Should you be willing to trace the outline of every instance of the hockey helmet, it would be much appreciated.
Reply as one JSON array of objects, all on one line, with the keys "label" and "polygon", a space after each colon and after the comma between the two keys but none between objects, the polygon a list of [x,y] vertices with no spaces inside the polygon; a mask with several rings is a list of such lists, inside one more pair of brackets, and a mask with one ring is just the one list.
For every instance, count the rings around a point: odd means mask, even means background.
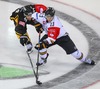
[{"label": "hockey helmet", "polygon": [[45,16],[49,16],[53,17],[55,15],[55,11],[53,7],[48,7],[46,11],[44,12],[45,14]]},{"label": "hockey helmet", "polygon": [[28,6],[24,6],[23,9],[24,15],[28,15],[28,16],[33,14],[34,11],[32,6],[30,5],[26,5]]}]

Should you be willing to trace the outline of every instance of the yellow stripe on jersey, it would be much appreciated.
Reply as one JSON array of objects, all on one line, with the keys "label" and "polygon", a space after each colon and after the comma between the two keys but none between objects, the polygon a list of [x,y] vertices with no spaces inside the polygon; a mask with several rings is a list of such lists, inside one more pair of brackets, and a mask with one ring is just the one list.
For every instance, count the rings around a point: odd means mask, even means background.
[{"label": "yellow stripe on jersey", "polygon": [[20,39],[20,37],[23,35],[19,33],[17,32],[16,32],[17,38]]},{"label": "yellow stripe on jersey", "polygon": [[35,24],[37,25],[33,25],[36,27],[40,26],[40,24]]},{"label": "yellow stripe on jersey", "polygon": [[27,32],[25,34],[21,34],[17,32],[16,31],[16,35],[19,40],[21,36],[27,36],[29,41],[30,41],[30,40],[29,36]]},{"label": "yellow stripe on jersey", "polygon": [[15,21],[17,27],[18,23],[19,16],[18,15],[15,17],[10,17],[10,19]]}]

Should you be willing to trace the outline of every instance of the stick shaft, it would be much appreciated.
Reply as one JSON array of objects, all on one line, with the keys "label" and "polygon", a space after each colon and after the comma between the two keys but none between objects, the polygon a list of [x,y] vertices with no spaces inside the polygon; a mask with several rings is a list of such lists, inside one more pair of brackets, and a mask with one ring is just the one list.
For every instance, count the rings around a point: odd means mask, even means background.
[{"label": "stick shaft", "polygon": [[[38,80],[38,76],[39,78],[38,71],[39,66],[37,65],[36,74],[37,74],[37,82]],[[38,64],[39,60],[39,47],[38,49],[37,59],[37,63]],[[40,44],[40,41],[41,33],[39,32],[38,44],[39,42]]]}]

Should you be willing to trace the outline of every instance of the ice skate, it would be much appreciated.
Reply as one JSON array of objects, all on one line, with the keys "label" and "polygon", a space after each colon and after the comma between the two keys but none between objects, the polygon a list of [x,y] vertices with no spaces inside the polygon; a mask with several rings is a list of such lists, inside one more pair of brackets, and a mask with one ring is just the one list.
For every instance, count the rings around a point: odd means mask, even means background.
[{"label": "ice skate", "polygon": [[90,59],[87,59],[83,62],[90,65],[95,65],[96,64],[95,61]]}]

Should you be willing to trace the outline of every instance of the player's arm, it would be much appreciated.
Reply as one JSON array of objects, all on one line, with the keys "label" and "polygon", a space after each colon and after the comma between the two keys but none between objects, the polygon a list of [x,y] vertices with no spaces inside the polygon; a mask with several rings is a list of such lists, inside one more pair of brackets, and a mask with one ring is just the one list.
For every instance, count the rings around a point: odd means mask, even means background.
[{"label": "player's arm", "polygon": [[10,19],[14,21],[15,27],[15,32],[18,39],[20,39],[20,43],[24,46],[24,44],[28,44],[31,43],[30,39],[27,32],[26,24],[23,20],[19,20],[22,18],[19,18],[19,14],[17,12],[15,13],[14,11],[10,17]]},{"label": "player's arm", "polygon": [[[19,21],[19,24],[17,26],[15,26],[15,32],[19,40],[21,35],[22,36],[25,35],[28,32],[26,31],[27,30],[25,25],[25,22],[22,21]],[[22,24],[24,24],[22,25]],[[23,26],[24,25],[24,26]]]},{"label": "player's arm", "polygon": [[48,38],[45,40],[47,40],[49,44],[51,44],[55,42],[60,32],[60,28],[58,27],[49,27],[48,30]]},{"label": "player's arm", "polygon": [[27,23],[33,25],[38,33],[40,32],[41,34],[43,31],[42,24],[34,19],[33,17],[30,22],[29,20]]},{"label": "player's arm", "polygon": [[20,43],[24,46],[24,44],[28,44],[32,42],[31,41],[27,32],[26,23],[22,21],[19,21],[19,23],[15,28],[15,32],[17,36],[18,39],[20,39]]},{"label": "player's arm", "polygon": [[26,32],[26,24],[24,20],[24,18],[22,14],[20,14],[20,9],[19,8],[15,10],[10,17],[10,20],[14,21],[15,27],[15,32],[18,38],[20,38],[20,36],[24,35]]},{"label": "player's arm", "polygon": [[51,44],[53,44],[56,40],[60,32],[60,28],[58,27],[49,27],[48,30],[48,38],[42,41],[41,43],[37,44],[36,44],[35,48],[38,49],[39,47],[40,50],[44,48],[46,48]]}]

